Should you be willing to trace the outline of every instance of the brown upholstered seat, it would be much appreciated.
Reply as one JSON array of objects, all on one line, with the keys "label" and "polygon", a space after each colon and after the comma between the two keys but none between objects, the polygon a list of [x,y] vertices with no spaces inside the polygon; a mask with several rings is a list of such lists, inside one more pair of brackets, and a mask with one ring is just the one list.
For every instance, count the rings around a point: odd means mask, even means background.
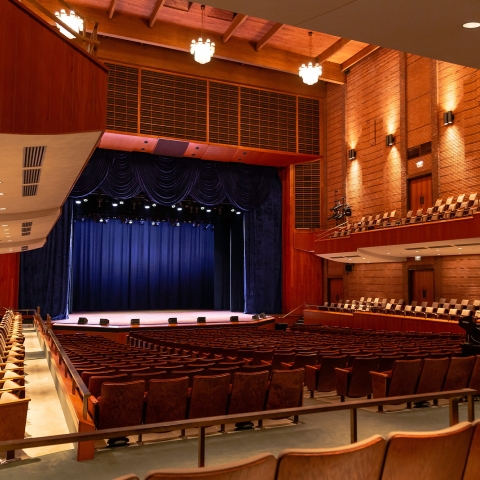
[{"label": "brown upholstered seat", "polygon": [[170,372],[170,378],[175,378],[188,377],[190,380],[190,386],[191,386],[193,382],[193,378],[198,375],[202,375],[205,371],[205,369],[201,368],[197,368],[193,369],[181,369]]},{"label": "brown upholstered seat", "polygon": [[341,480],[349,479],[362,480],[378,480],[381,473],[386,445],[385,439],[379,435],[375,435],[367,439],[347,446],[335,448],[309,449],[293,449],[285,450],[279,454],[276,480],[311,480],[316,479]]},{"label": "brown upholstered seat", "polygon": [[337,356],[323,356],[319,365],[305,367],[305,382],[312,398],[315,390],[322,392],[334,391],[336,387],[335,380],[335,368],[345,368],[348,359],[348,355],[339,355]]},{"label": "brown upholstered seat", "polygon": [[473,389],[477,391],[480,395],[480,355],[476,355],[476,361],[473,369],[472,372],[468,387]]},{"label": "brown upholstered seat", "polygon": [[345,397],[359,397],[366,396],[370,398],[372,391],[372,387],[370,371],[376,371],[378,367],[379,357],[357,357],[354,362],[352,367],[343,369],[337,368],[335,370],[335,374],[337,395],[341,396],[341,402],[345,401]]},{"label": "brown upholstered seat", "polygon": [[266,454],[258,455],[247,459],[228,463],[211,467],[175,469],[165,469],[152,471],[147,473],[145,480],[191,480],[195,479],[210,480],[275,480],[276,460],[272,454]]},{"label": "brown upholstered seat", "polygon": [[267,396],[266,405],[266,410],[289,408],[293,408],[301,405],[304,379],[304,368],[293,370],[273,370],[270,385]]},{"label": "brown upholstered seat", "polygon": [[89,382],[89,379],[93,376],[115,375],[116,371],[117,370],[100,369],[98,370],[85,370],[81,373],[81,377],[84,383],[88,386]]},{"label": "brown upholstered seat", "polygon": [[268,385],[269,371],[261,371],[263,372],[251,373],[236,372],[233,376],[233,380],[228,410],[228,414],[235,414],[240,413],[262,411],[265,404],[265,400]]},{"label": "brown upholstered seat", "polygon": [[147,392],[149,389],[149,384],[150,380],[163,379],[168,378],[169,374],[165,371],[160,371],[150,372],[146,372],[132,373],[130,376],[130,381],[143,380],[147,383],[145,387]]},{"label": "brown upholstered seat", "polygon": [[402,354],[395,354],[391,355],[381,355],[379,359],[378,371],[381,372],[388,371],[392,369],[394,364],[396,360],[402,360],[406,357]]},{"label": "brown upholstered seat", "polygon": [[476,362],[476,356],[471,356],[469,357],[452,357],[448,369],[443,387],[443,391],[456,390],[464,388],[468,386],[471,375]]},{"label": "brown upholstered seat", "polygon": [[[25,432],[29,399],[28,398],[20,399],[15,395],[11,393],[7,392],[0,394],[0,441],[17,440],[25,439]],[[14,451],[6,451],[7,460],[14,459]]]},{"label": "brown upholstered seat", "polygon": [[432,432],[391,432],[387,439],[387,448],[381,480],[410,480],[417,479],[452,480],[462,480],[469,447],[473,432],[473,426],[467,422],[463,422],[452,427]]},{"label": "brown upholstered seat", "polygon": [[206,376],[200,375],[194,377],[191,394],[191,398],[188,418],[196,418],[225,415],[227,407],[230,381],[230,373],[213,376]]},{"label": "brown upholstered seat", "polygon": [[101,394],[98,400],[98,414],[96,420],[96,424],[97,428],[102,429],[138,425],[142,423],[143,406],[144,402],[145,382],[142,380],[139,381],[118,383],[103,383],[101,389]]},{"label": "brown upholstered seat", "polygon": [[272,357],[272,361],[270,362],[263,360],[261,362],[262,365],[266,367],[269,371],[277,370],[282,368],[282,363],[287,363],[294,362],[296,354],[293,352],[283,352],[281,353],[275,352]]},{"label": "brown upholstered seat", "polygon": [[476,420],[473,424],[473,428],[474,430],[470,446],[467,462],[464,473],[463,480],[478,480],[480,469],[480,420]]},{"label": "brown upholstered seat", "polygon": [[253,353],[252,357],[246,358],[244,359],[249,363],[254,366],[257,365],[261,365],[261,361],[263,360],[268,362],[272,361],[273,355],[273,350],[258,350],[254,352]]},{"label": "brown upholstered seat", "polygon": [[124,374],[117,374],[115,375],[107,375],[91,376],[88,384],[88,388],[91,394],[95,397],[99,397],[101,394],[101,388],[103,383],[107,382],[111,383],[126,382],[128,381],[128,375]]},{"label": "brown upholstered seat", "polygon": [[450,359],[445,357],[439,359],[427,358],[423,360],[422,368],[415,393],[424,393],[437,392],[441,391],[449,365]]},{"label": "brown upholstered seat", "polygon": [[158,423],[185,419],[187,414],[188,391],[190,382],[189,377],[183,377],[172,379],[160,379],[150,380],[145,411],[145,418],[144,423]]},{"label": "brown upholstered seat", "polygon": [[[406,395],[414,394],[418,379],[422,366],[422,359],[415,360],[396,360],[391,371],[381,372],[371,372],[373,396],[375,398],[381,398]],[[383,407],[379,405],[378,410],[382,411]]]}]

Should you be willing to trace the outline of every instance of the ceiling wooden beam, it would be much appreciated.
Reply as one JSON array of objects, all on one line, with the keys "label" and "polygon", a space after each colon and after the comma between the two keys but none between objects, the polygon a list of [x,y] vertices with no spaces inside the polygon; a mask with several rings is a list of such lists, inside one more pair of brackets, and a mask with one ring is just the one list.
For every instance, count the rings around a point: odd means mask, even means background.
[{"label": "ceiling wooden beam", "polygon": [[343,72],[357,63],[375,51],[381,47],[373,45],[369,45],[363,49],[356,54],[351,57],[341,64],[341,68],[342,72]]},{"label": "ceiling wooden beam", "polygon": [[119,1],[117,0],[111,0],[111,3],[108,12],[108,18],[111,20],[113,17],[117,2]]},{"label": "ceiling wooden beam", "polygon": [[[189,52],[192,39],[198,37],[198,28],[193,28],[157,20],[155,28],[148,28],[148,22],[139,17],[126,15],[118,13],[108,22],[108,11],[78,5],[75,11],[98,23],[98,35],[110,37],[148,45]],[[208,32],[208,36],[217,46],[212,62],[217,58],[268,69],[289,73],[298,76],[298,66],[309,61],[308,57],[268,46],[264,47],[260,52],[255,52],[252,46],[248,41],[235,37],[231,38],[227,44],[222,44],[222,36],[213,32]],[[327,61],[323,63],[323,69],[322,80],[339,84],[345,83],[345,75],[338,64]],[[56,6],[56,0],[41,0],[46,7],[54,10]],[[202,73],[198,75],[208,75],[209,64],[200,66]],[[92,27],[87,23],[87,31]]]},{"label": "ceiling wooden beam", "polygon": [[230,39],[237,28],[247,19],[247,15],[240,14],[236,14],[234,18],[226,32],[223,34],[222,38],[222,42],[225,43]]},{"label": "ceiling wooden beam", "polygon": [[342,38],[336,41],[336,42],[326,49],[316,57],[316,63],[320,64],[327,60],[338,52],[351,41],[350,39]]},{"label": "ceiling wooden beam", "polygon": [[151,29],[156,21],[158,13],[164,4],[166,0],[157,0],[157,2],[151,15],[149,21],[149,26]]},{"label": "ceiling wooden beam", "polygon": [[282,23],[275,23],[269,30],[255,45],[255,50],[258,52],[273,36],[276,32],[278,32],[283,25]]}]

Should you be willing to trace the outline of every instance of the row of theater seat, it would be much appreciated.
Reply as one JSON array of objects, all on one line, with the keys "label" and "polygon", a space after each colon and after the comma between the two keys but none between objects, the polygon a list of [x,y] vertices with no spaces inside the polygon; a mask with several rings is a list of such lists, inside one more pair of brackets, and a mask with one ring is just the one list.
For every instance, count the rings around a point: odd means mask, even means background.
[{"label": "row of theater seat", "polygon": [[421,302],[413,301],[407,306],[402,299],[397,300],[393,298],[389,301],[385,298],[361,297],[360,300],[345,301],[341,300],[336,303],[325,302],[323,306],[318,306],[318,310],[348,313],[352,313],[356,311],[411,316],[417,316],[425,318],[448,319],[458,320],[462,316],[468,316],[473,315],[480,318],[480,300],[473,300],[463,299],[459,304],[456,299],[451,299],[447,302],[446,298],[441,298],[438,302],[434,302],[430,305],[426,302]]},{"label": "row of theater seat", "polygon": [[[347,479],[364,480],[408,480],[412,479],[439,480],[477,480],[480,472],[480,420],[472,423],[464,422],[442,430],[427,432],[391,432],[386,439],[378,434],[354,444],[336,448],[319,448],[285,450],[279,454],[278,460],[271,454],[261,454],[242,461],[204,468],[174,469],[155,470],[147,473],[145,480],[192,480],[200,478],[207,480],[239,480],[250,479],[273,480],[307,480],[318,479],[341,480]],[[115,480],[139,480],[136,475],[127,475]]]},{"label": "row of theater seat", "polygon": [[[22,317],[8,308],[4,314],[0,323],[0,434],[0,441],[24,439],[29,399],[25,397],[24,381],[25,377],[24,366],[24,337],[22,331]],[[8,451],[6,455],[6,461],[13,460],[15,451]]]},{"label": "row of theater seat", "polygon": [[359,221],[351,223],[347,223],[333,232],[332,238],[340,237],[354,233],[363,232],[377,228],[385,228],[395,226],[402,226],[441,220],[447,220],[455,218],[460,218],[471,215],[478,211],[479,207],[479,201],[477,197],[477,193],[472,193],[467,197],[466,193],[459,195],[455,200],[454,196],[448,197],[446,201],[441,198],[437,199],[435,205],[427,208],[424,213],[424,208],[415,211],[409,210],[405,217],[397,217],[396,210],[382,214],[363,216]]}]

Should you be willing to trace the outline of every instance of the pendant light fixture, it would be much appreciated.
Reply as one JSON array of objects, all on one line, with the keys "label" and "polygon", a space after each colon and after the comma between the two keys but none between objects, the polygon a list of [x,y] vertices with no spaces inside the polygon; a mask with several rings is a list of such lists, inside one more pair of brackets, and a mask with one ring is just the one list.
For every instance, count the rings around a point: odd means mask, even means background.
[{"label": "pendant light fixture", "polygon": [[[322,67],[316,62],[314,66],[312,62],[309,62],[308,65],[303,64],[299,69],[299,74],[305,84],[312,85],[318,82],[318,78],[322,75]],[[313,33],[310,31],[308,33],[310,37],[310,55],[312,58],[312,37]]]},{"label": "pendant light fixture", "polygon": [[[55,12],[55,16],[60,20],[67,25],[78,34],[83,31],[84,26],[82,18],[75,14],[73,10],[68,15],[64,9],[60,10],[60,12]],[[57,26],[62,34],[68,38],[72,39],[76,37],[71,33],[58,24]]]},{"label": "pendant light fixture", "polygon": [[201,5],[202,14],[201,23],[201,35],[198,41],[192,40],[190,51],[191,54],[194,55],[194,60],[200,64],[204,64],[209,62],[215,51],[215,43],[207,39],[204,43],[203,38],[204,21],[205,11],[205,5]]}]

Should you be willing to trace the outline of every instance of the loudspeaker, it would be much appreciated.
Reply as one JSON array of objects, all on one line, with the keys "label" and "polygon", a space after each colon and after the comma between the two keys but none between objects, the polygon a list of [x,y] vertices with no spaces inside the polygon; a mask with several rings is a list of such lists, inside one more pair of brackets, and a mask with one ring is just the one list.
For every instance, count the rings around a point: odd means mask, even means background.
[{"label": "loudspeaker", "polygon": [[230,322],[237,322],[239,321],[239,317],[237,316],[231,316],[230,318]]},{"label": "loudspeaker", "polygon": [[251,319],[256,320],[260,319],[260,315],[258,314],[256,314],[251,317],[253,318]]},{"label": "loudspeaker", "polygon": [[79,317],[78,322],[78,324],[84,325],[88,323],[88,319],[85,317]]},{"label": "loudspeaker", "polygon": [[177,324],[177,319],[176,317],[172,317],[168,319],[168,324]]},{"label": "loudspeaker", "polygon": [[345,264],[345,272],[352,272],[353,270],[353,264]]},{"label": "loudspeaker", "polygon": [[266,315],[263,311],[260,315],[261,320],[262,319],[265,319],[266,317]]},{"label": "loudspeaker", "polygon": [[101,318],[100,319],[100,325],[109,325],[109,319]]},{"label": "loudspeaker", "polygon": [[197,323],[206,323],[206,317],[197,317]]},{"label": "loudspeaker", "polygon": [[131,319],[131,325],[140,325],[140,319]]}]

